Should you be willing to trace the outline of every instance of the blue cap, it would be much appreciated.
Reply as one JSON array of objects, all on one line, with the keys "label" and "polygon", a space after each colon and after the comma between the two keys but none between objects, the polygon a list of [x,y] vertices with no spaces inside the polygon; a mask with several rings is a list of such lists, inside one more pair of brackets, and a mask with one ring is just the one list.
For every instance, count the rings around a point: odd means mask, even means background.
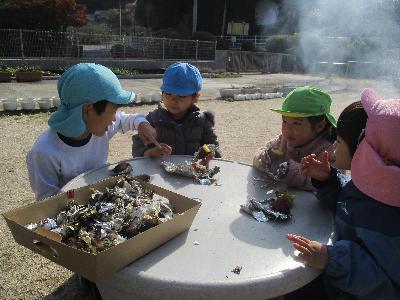
[{"label": "blue cap", "polygon": [[82,117],[82,108],[84,104],[89,102],[93,103],[104,100],[117,104],[127,104],[133,101],[135,94],[129,91],[123,90],[119,81],[115,74],[108,68],[99,64],[89,63],[80,63],[69,68],[60,78],[57,85],[58,93],[61,101],[61,105],[50,117],[48,123],[50,127],[65,136],[72,137],[82,135],[86,129],[86,125]]},{"label": "blue cap", "polygon": [[181,62],[176,62],[168,67],[165,72],[163,76],[163,83],[161,87],[162,91],[180,96],[187,96],[192,95],[196,93],[201,90],[202,86],[202,78],[199,70],[194,66],[190,64]]}]

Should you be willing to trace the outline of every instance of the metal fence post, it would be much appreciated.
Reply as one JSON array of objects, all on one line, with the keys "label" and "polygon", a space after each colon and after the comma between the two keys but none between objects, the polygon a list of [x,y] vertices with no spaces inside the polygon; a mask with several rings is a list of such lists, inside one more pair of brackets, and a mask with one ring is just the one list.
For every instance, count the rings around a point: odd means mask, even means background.
[{"label": "metal fence post", "polygon": [[21,54],[23,61],[24,59],[24,50],[23,41],[22,34],[23,36],[22,29],[20,29],[20,42]]},{"label": "metal fence post", "polygon": [[196,40],[196,54],[195,59],[198,60],[198,48],[199,42],[200,41]]},{"label": "metal fence post", "polygon": [[80,56],[80,51],[79,38],[79,34],[76,34],[77,46],[77,58],[81,57]]},{"label": "metal fence post", "polygon": [[164,61],[165,57],[165,38],[163,38],[162,41],[162,58]]},{"label": "metal fence post", "polygon": [[123,57],[126,58],[126,47],[125,38],[125,34],[121,39],[121,34],[120,37],[120,41],[122,41],[123,49]]},{"label": "metal fence post", "polygon": [[216,57],[217,45],[217,41],[215,41],[214,52],[213,58],[215,61]]}]

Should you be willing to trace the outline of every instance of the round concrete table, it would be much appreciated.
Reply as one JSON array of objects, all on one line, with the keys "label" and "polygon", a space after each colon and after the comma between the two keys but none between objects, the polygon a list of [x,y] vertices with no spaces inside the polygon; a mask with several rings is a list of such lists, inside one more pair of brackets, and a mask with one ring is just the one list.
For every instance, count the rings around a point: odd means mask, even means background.
[{"label": "round concrete table", "polygon": [[[222,170],[217,175],[219,185],[204,186],[193,183],[193,179],[168,174],[160,166],[161,159],[140,158],[127,161],[133,166],[132,175],[149,174],[152,178],[151,183],[190,197],[200,198],[202,205],[190,229],[117,272],[97,285],[103,299],[266,299],[285,294],[303,286],[318,276],[319,272],[302,264],[296,257],[292,245],[284,236],[288,233],[304,235],[311,239],[324,243],[330,242],[334,221],[330,212],[322,206],[312,193],[298,190],[291,190],[295,195],[294,205],[292,210],[293,218],[289,223],[258,222],[250,216],[240,211],[240,205],[246,203],[247,199],[253,198],[260,200],[267,198],[267,192],[270,188],[261,187],[266,183],[255,179],[264,176],[251,166],[231,161],[221,160],[213,160],[210,165],[217,165]],[[80,175],[66,185],[63,190],[80,187],[108,177],[109,171],[116,165],[107,166]],[[171,156],[164,159],[170,161],[179,162],[192,158],[188,156]],[[236,267],[241,267],[240,275],[231,271]],[[285,189],[284,185],[273,188]]]}]

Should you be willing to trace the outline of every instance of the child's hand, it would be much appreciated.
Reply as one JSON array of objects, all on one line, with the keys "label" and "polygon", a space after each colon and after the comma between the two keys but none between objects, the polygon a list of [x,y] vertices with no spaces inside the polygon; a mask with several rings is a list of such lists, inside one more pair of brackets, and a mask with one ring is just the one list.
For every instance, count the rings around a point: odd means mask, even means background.
[{"label": "child's hand", "polygon": [[329,180],[331,167],[330,166],[328,152],[326,151],[322,153],[322,160],[320,161],[316,159],[316,155],[314,154],[309,155],[305,157],[301,160],[301,171],[304,176],[308,176],[318,180],[320,181],[324,181]]},{"label": "child's hand", "polygon": [[143,156],[148,157],[160,157],[164,156],[169,155],[172,153],[172,147],[166,144],[162,143],[160,145],[160,148],[154,147],[145,151],[143,155]]},{"label": "child's hand", "polygon": [[312,267],[317,269],[324,270],[328,263],[328,253],[326,245],[324,245],[318,242],[309,240],[304,237],[291,234],[287,234],[287,239],[292,242],[293,247],[300,252],[298,256],[301,259],[308,265]]},{"label": "child's hand", "polygon": [[138,127],[138,132],[139,136],[144,144],[147,146],[149,144],[154,144],[156,148],[161,149],[161,147],[157,140],[156,139],[156,131],[149,123],[145,122],[141,122]]},{"label": "child's hand", "polygon": [[255,167],[260,170],[264,171],[266,170],[267,166],[269,166],[271,162],[271,160],[267,152],[268,151],[262,151],[255,156],[253,162],[254,167]]}]

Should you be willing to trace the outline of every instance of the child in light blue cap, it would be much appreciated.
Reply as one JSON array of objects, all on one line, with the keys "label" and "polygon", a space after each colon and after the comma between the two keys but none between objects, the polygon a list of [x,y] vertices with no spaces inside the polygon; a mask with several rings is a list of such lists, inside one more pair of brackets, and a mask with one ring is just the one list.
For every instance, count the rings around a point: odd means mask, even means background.
[{"label": "child in light blue cap", "polygon": [[90,63],[82,63],[70,67],[60,78],[57,85],[58,93],[62,104],[50,117],[48,122],[49,128],[39,136],[27,155],[27,165],[30,183],[37,200],[57,194],[66,183],[78,175],[89,170],[103,166],[107,161],[109,149],[109,140],[118,132],[124,132],[137,129],[145,144],[151,143],[160,146],[155,139],[155,131],[142,115],[117,112],[118,107],[132,102],[134,98],[134,92],[123,90],[118,79],[111,70],[101,65]]},{"label": "child in light blue cap", "polygon": [[[157,139],[160,143],[161,147],[157,147],[151,144],[145,145],[137,136],[133,136],[133,141],[132,152],[133,156],[158,157],[171,154],[176,155],[192,155],[204,144],[214,144],[218,146],[218,140],[214,130],[214,115],[207,111],[203,112],[196,106],[200,97],[200,91],[202,87],[202,78],[199,70],[194,66],[188,63],[182,62],[176,62],[168,67],[164,74],[161,88],[162,94],[162,102],[158,108],[148,114],[146,118],[155,129],[157,133]],[[215,157],[222,157],[218,150]]]}]

